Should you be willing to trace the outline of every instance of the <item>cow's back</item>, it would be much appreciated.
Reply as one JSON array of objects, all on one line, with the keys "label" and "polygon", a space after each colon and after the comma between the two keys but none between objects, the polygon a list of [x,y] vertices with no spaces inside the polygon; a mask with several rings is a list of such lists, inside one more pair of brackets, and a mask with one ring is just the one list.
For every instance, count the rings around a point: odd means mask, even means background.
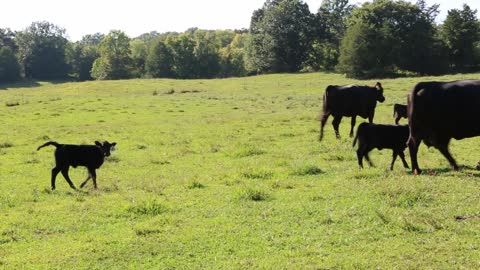
[{"label": "cow's back", "polygon": [[328,86],[325,92],[324,99],[324,111],[328,111],[335,116],[350,116],[359,115],[366,118],[373,109],[374,111],[376,104],[376,88],[366,86],[350,85],[348,86]]},{"label": "cow's back", "polygon": [[424,138],[431,141],[444,140],[451,138],[459,139],[476,136],[480,135],[480,81],[470,80],[466,81],[442,82],[421,82],[416,85],[409,95],[408,100],[408,115],[411,132]]}]

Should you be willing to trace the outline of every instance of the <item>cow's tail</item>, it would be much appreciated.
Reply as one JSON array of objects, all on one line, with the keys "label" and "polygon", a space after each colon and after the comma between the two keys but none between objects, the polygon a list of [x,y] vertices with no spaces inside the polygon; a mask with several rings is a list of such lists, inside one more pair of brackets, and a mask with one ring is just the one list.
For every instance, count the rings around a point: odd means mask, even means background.
[{"label": "cow's tail", "polygon": [[61,146],[62,145],[58,143],[53,141],[50,141],[38,147],[37,150],[38,151],[42,148],[47,146],[52,145],[56,147],[57,148]]},{"label": "cow's tail", "polygon": [[328,97],[330,94],[330,89],[333,87],[331,85],[327,86],[327,87],[323,96],[323,104],[322,111],[324,115],[326,111],[327,113],[328,107]]}]

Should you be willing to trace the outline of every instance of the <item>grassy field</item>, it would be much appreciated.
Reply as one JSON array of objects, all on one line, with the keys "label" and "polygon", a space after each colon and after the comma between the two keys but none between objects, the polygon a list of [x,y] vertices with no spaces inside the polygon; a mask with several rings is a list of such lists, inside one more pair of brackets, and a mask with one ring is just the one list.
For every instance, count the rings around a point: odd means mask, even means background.
[{"label": "grassy field", "polygon": [[[414,176],[397,161],[393,172],[389,170],[391,150],[372,151],[371,157],[376,166],[359,170],[349,134],[349,118],[345,118],[340,127],[342,140],[336,140],[329,118],[323,142],[318,142],[321,98],[326,85],[356,83],[373,85],[375,81],[352,81],[337,74],[273,75],[234,79],[178,81],[174,80],[141,80],[70,83],[46,83],[0,86],[0,269],[119,269],[132,268],[155,269],[221,269],[480,269],[480,217],[456,222],[455,216],[472,216],[480,213],[480,173],[473,168],[479,160],[480,138],[452,141],[450,148],[458,163],[467,166],[459,172],[453,171],[438,151],[422,145],[418,156],[424,175]],[[90,183],[80,191],[71,190],[60,174],[57,178],[57,191],[50,191],[50,171],[54,164],[53,146],[36,151],[38,146],[49,140],[75,144],[90,144],[97,140],[117,141],[117,149],[97,172],[99,189],[95,191]],[[406,103],[406,94],[417,81],[480,78],[480,73],[430,78],[381,79],[387,101],[378,105],[375,119],[376,123],[393,123],[392,110],[393,103]],[[77,187],[86,177],[86,169],[77,167],[69,173]]]}]

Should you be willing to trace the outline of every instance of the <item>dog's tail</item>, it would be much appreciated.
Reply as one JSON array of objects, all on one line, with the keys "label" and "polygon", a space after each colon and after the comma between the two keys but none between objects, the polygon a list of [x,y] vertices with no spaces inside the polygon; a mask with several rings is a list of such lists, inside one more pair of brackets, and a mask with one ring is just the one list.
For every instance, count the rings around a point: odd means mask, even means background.
[{"label": "dog's tail", "polygon": [[53,141],[50,141],[38,147],[37,150],[38,151],[42,148],[50,145],[54,145],[57,148],[61,146],[62,145],[58,143]]}]

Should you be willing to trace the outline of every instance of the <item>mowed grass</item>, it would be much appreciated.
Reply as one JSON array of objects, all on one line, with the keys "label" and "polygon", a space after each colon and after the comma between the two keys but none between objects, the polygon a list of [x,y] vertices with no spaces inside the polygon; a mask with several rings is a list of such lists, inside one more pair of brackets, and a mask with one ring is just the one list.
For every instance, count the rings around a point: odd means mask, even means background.
[{"label": "mowed grass", "polygon": [[[319,142],[319,116],[324,89],[327,85],[356,83],[374,85],[375,81],[352,81],[340,75],[315,73],[290,75],[273,75],[234,79],[181,81],[173,80],[135,80],[53,84],[41,82],[31,85],[8,85],[0,94],[0,268],[81,269],[170,268],[247,269],[421,269],[480,269],[480,217],[457,222],[455,216],[474,216],[480,213],[479,172],[474,168],[479,159],[480,138],[452,141],[450,148],[457,161],[465,166],[460,172],[452,171],[446,161],[437,150],[421,146],[419,156],[424,175],[414,176],[397,161],[394,172],[389,171],[392,151],[372,151],[370,156],[376,166],[359,170],[349,133],[350,118],[343,119],[341,127],[342,140],[336,140],[330,119],[326,127],[324,141]],[[90,183],[80,191],[71,190],[61,175],[57,176],[57,191],[50,191],[50,171],[54,164],[53,146],[36,151],[38,146],[49,140],[74,144],[89,144],[97,140],[116,141],[117,149],[97,172],[99,190],[95,191]],[[442,77],[389,79],[381,80],[385,90],[386,102],[377,105],[375,123],[393,123],[392,109],[393,103],[406,103],[406,95],[416,82],[426,80],[451,80],[480,77],[480,73]],[[86,170],[80,167],[69,171],[77,188],[86,176]]]}]

